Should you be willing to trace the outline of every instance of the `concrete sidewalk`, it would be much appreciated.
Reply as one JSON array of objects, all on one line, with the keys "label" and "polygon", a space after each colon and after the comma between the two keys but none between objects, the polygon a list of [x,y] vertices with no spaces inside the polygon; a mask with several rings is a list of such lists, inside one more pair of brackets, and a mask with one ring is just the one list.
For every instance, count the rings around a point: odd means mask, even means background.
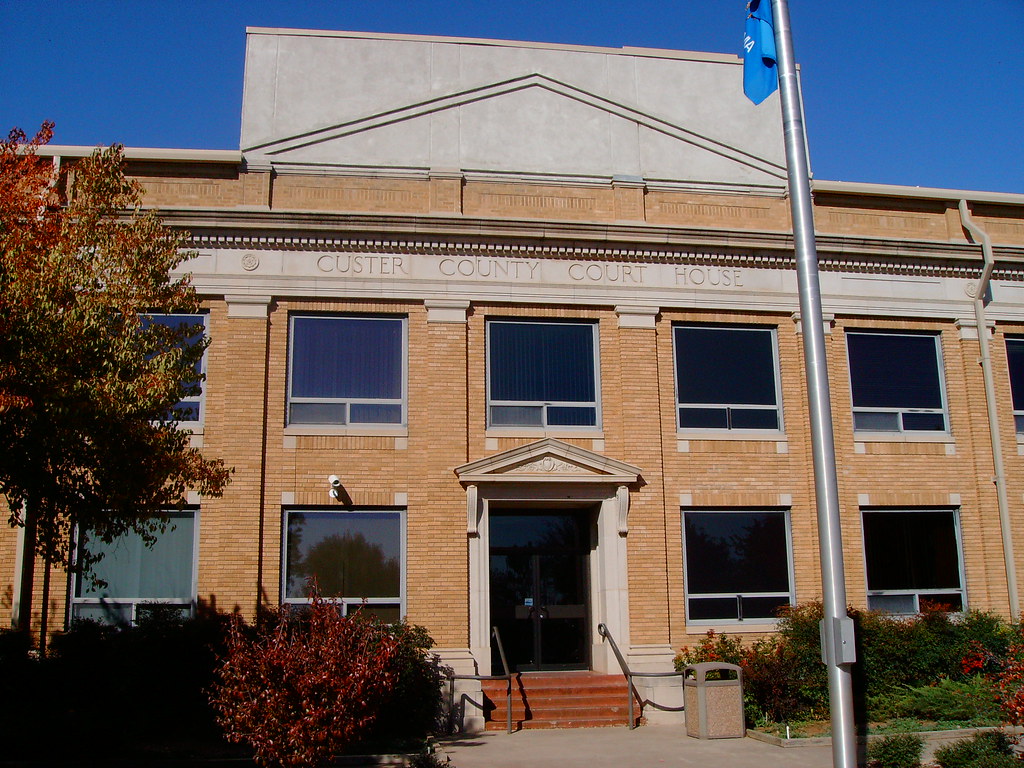
[{"label": "concrete sidewalk", "polygon": [[494,732],[445,739],[441,743],[442,754],[450,757],[453,768],[599,768],[617,768],[669,766],[721,766],[731,768],[829,768],[832,764],[831,746],[825,745],[782,748],[748,738],[704,740],[688,737],[683,727],[676,725],[647,726],[631,730],[624,727],[553,730],[526,730],[514,733]]}]

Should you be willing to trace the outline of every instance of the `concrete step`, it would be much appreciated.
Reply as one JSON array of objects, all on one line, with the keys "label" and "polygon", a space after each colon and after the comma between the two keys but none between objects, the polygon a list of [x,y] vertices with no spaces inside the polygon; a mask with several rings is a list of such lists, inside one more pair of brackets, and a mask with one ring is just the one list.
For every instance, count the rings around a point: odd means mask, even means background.
[{"label": "concrete step", "polygon": [[[624,715],[623,717],[594,717],[574,719],[570,718],[520,720],[513,719],[513,731],[529,729],[554,729],[612,727],[626,727],[627,719]],[[491,731],[504,731],[506,727],[504,719],[497,721],[486,721],[484,730]]]},{"label": "concrete step", "polygon": [[[625,682],[622,677],[584,672],[559,673],[519,674],[512,680],[512,716],[514,729],[532,728],[575,728],[626,725],[628,718],[628,702],[625,696]],[[486,729],[501,730],[506,727],[506,684],[502,681],[485,681],[483,685],[485,697]]]},{"label": "concrete step", "polygon": [[[540,699],[531,696],[525,701],[520,697],[513,696],[512,705],[513,712],[521,712],[525,711],[540,712],[585,707],[601,709],[615,709],[627,707],[628,702],[624,692],[616,696],[559,698],[555,697]],[[500,698],[490,698],[496,709],[504,713],[506,701],[502,695]]]}]

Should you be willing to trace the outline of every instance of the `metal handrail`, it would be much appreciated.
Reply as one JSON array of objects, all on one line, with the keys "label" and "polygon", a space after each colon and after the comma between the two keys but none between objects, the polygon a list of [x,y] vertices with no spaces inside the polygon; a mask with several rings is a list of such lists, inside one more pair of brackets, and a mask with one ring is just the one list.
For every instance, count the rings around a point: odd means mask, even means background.
[{"label": "metal handrail", "polygon": [[682,711],[684,707],[666,707],[642,698],[633,683],[633,677],[683,677],[686,673],[681,671],[665,672],[632,672],[627,664],[610,632],[604,623],[598,623],[598,632],[603,638],[607,639],[626,679],[627,683],[628,711],[628,728],[633,730],[636,726],[636,719],[634,715],[634,696],[639,703],[641,710],[639,715],[643,716],[643,708],[646,703],[656,708],[667,711]]},{"label": "metal handrail", "polygon": [[456,680],[506,680],[506,732],[512,734],[512,674],[509,669],[502,641],[497,627],[492,627],[492,634],[497,644],[499,654],[504,672],[502,675],[459,675],[452,673],[448,673],[449,683],[449,713],[454,712],[454,702],[455,698],[454,689]]}]

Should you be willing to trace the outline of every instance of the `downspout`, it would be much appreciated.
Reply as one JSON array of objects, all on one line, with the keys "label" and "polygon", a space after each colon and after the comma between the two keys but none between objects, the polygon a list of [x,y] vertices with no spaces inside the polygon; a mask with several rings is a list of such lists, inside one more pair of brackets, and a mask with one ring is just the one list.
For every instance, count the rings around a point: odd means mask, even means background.
[{"label": "downspout", "polygon": [[12,594],[11,629],[21,629],[21,597],[23,578],[23,566],[25,554],[25,531],[23,526],[17,526],[14,568],[14,577]]},{"label": "downspout", "polygon": [[994,470],[993,480],[996,490],[1010,611],[1012,619],[1020,616],[1020,607],[1006,483],[1006,478],[997,407],[997,401],[991,363],[990,346],[986,322],[985,307],[995,263],[991,241],[987,233],[977,225],[971,217],[966,199],[960,199],[958,207],[962,224],[974,242],[981,244],[983,259],[983,269],[974,294],[974,303],[980,350],[980,356],[986,400]]}]

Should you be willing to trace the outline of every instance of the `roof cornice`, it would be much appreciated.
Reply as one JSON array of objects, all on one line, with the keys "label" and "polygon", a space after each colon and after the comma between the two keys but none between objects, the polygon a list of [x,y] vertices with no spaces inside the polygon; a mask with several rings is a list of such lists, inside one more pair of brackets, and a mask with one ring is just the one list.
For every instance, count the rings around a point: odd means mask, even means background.
[{"label": "roof cornice", "polygon": [[[659,261],[695,258],[733,263],[756,261],[761,267],[774,264],[781,268],[793,267],[793,239],[791,233],[707,228],[575,222],[528,219],[494,219],[442,215],[351,214],[227,209],[166,209],[159,212],[166,224],[192,233],[192,247],[262,249],[415,252],[502,255],[527,252],[552,258]],[[967,243],[824,234],[816,235],[821,269],[852,268],[855,264],[870,265],[873,272],[885,263],[898,271],[970,270],[980,268],[980,247]],[[996,246],[996,259],[1002,264],[1024,267],[1024,246]]]},{"label": "roof cornice", "polygon": [[908,186],[839,181],[813,180],[812,185],[814,192],[860,196],[888,197],[896,199],[909,198],[948,201],[956,201],[963,199],[974,202],[1020,206],[1024,206],[1024,194],[1006,193]]},{"label": "roof cornice", "polygon": [[[241,165],[243,161],[243,153],[238,150],[156,148],[122,147],[125,160],[134,161],[150,161],[222,164]],[[44,145],[35,148],[36,155],[43,157],[76,158],[88,157],[98,149],[105,149],[105,146]]]}]

